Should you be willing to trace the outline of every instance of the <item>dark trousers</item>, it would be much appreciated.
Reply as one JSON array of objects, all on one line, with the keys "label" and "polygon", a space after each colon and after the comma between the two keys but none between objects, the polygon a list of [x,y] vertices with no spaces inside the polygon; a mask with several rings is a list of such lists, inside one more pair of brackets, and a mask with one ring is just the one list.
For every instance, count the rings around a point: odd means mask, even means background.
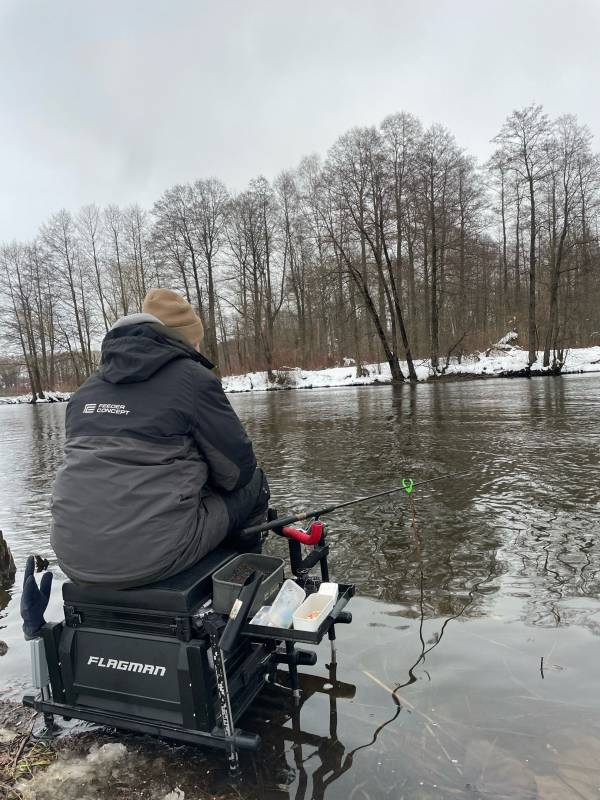
[{"label": "dark trousers", "polygon": [[220,495],[226,505],[229,518],[228,534],[222,545],[242,550],[253,549],[261,544],[262,540],[261,534],[256,534],[248,537],[241,534],[241,529],[258,525],[266,520],[270,494],[267,478],[262,469],[257,468],[251,480],[247,485],[236,491]]}]

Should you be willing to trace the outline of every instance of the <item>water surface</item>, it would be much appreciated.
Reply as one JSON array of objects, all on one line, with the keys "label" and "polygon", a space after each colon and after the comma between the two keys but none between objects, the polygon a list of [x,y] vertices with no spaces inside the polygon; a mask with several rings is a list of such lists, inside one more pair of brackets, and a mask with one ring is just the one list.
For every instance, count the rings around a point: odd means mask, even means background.
[{"label": "water surface", "polygon": [[[260,758],[245,757],[244,797],[355,799],[359,798],[568,798],[600,796],[600,653],[599,548],[596,531],[600,503],[599,472],[598,376],[437,384],[396,389],[389,386],[237,395],[230,398],[251,434],[280,510],[319,505],[380,490],[410,476],[419,481],[441,474],[470,471],[470,475],[414,491],[413,502],[398,496],[344,510],[330,518],[333,578],[356,583],[358,596],[351,604],[355,623],[339,629],[338,674],[329,674],[328,646],[322,644],[318,666],[304,670],[305,703],[295,712],[285,696],[269,688],[243,722],[265,737]],[[28,553],[36,551],[54,562],[49,545],[48,498],[54,474],[62,456],[64,405],[0,407],[0,522],[21,572]],[[27,653],[18,618],[19,573],[15,586],[0,596],[0,636],[10,647],[0,662],[3,696],[18,696],[28,684]],[[150,757],[161,753],[161,769],[192,797],[198,776],[213,753],[177,750],[145,741],[137,746]],[[60,592],[55,588],[49,618],[60,615]],[[221,773],[214,769],[215,788]]]}]

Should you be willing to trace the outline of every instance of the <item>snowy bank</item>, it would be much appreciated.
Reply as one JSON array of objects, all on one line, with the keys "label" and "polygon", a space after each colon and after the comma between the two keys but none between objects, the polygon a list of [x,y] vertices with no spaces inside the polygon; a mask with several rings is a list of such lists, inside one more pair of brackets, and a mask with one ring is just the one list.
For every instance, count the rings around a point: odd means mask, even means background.
[{"label": "snowy bank", "polygon": [[[363,365],[363,377],[357,377],[355,366],[349,366],[311,371],[294,368],[275,371],[275,381],[269,381],[266,371],[223,377],[223,385],[226,392],[265,391],[283,389],[305,389],[368,385],[391,382],[389,364],[385,363]],[[460,363],[453,358],[442,376],[432,369],[430,360],[415,360],[414,365],[418,380],[425,381],[442,377],[448,379],[518,376],[528,366],[528,352],[502,340],[486,352],[463,356]],[[600,346],[579,348],[568,351],[561,374],[592,372],[600,372]],[[551,373],[551,369],[542,367],[543,352],[539,351],[537,361],[531,366],[532,373]],[[408,378],[407,362],[400,362],[403,373]]]},{"label": "snowy bank", "polygon": [[[45,403],[64,402],[69,400],[71,395],[70,393],[51,391],[46,391],[44,399],[38,399],[35,403]],[[0,405],[26,404],[32,402],[32,395],[29,394],[10,397],[0,397]]]},{"label": "snowy bank", "polygon": [[0,797],[27,800],[98,800],[102,798],[126,798],[132,800],[196,800],[218,797],[222,800],[239,800],[240,792],[223,786],[221,761],[210,750],[201,748],[184,748],[165,742],[122,732],[116,735],[105,729],[94,729],[80,723],[63,729],[61,735],[54,737],[40,737],[43,720],[21,704],[0,699]]},{"label": "snowy bank", "polygon": [[[361,377],[357,377],[356,368],[351,359],[345,359],[347,366],[318,370],[307,370],[285,367],[274,372],[274,380],[269,380],[266,372],[255,372],[223,377],[223,386],[226,393],[234,393],[254,391],[270,391],[286,389],[309,389],[386,384],[391,382],[390,370],[387,362],[363,365]],[[458,379],[497,377],[519,377],[527,368],[528,354],[526,350],[511,345],[512,335],[508,334],[487,351],[463,356],[460,363],[454,357],[442,374],[432,369],[430,359],[414,361],[418,381],[423,382],[434,379]],[[600,372],[600,345],[588,348],[576,348],[568,351],[560,374]],[[69,401],[70,393],[47,392],[45,399],[36,402],[45,403]],[[15,397],[0,397],[0,405],[9,404],[31,403],[31,394]],[[531,369],[532,374],[552,374],[552,369],[542,367],[542,351]],[[400,362],[404,375],[408,380],[408,370],[406,362]],[[444,366],[445,360],[441,358],[440,363]]]}]

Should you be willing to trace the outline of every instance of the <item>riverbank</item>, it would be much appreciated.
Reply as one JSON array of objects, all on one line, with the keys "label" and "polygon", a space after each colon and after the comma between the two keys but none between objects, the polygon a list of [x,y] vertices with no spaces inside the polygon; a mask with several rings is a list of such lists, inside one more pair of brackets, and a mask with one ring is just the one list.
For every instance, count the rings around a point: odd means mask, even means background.
[{"label": "riverbank", "polygon": [[[44,399],[38,399],[36,403],[46,404],[60,402],[65,402],[70,399],[71,393],[51,391],[46,391]],[[29,404],[32,402],[32,395],[29,394],[14,396],[0,397],[0,405]]]},{"label": "riverbank", "polygon": [[[275,372],[273,381],[269,380],[266,371],[223,377],[224,390],[229,393],[286,389],[307,389],[386,384],[391,382],[389,364],[385,363],[362,365],[362,375],[358,375],[355,365],[313,371],[296,368],[284,368]],[[434,370],[429,359],[416,360],[414,364],[418,382],[435,380],[457,380],[473,378],[508,377],[524,377],[528,364],[528,354],[526,350],[501,343],[486,351],[463,356],[460,362],[453,358],[443,373]],[[561,374],[600,372],[600,346],[579,348],[568,351]],[[542,364],[543,354],[540,350],[537,360],[531,367],[531,375],[554,374],[551,368],[544,368]],[[408,368],[406,362],[400,362],[403,373],[408,379]]]},{"label": "riverbank", "polygon": [[[33,712],[16,703],[0,700],[0,797],[10,800],[78,800],[90,798],[100,800],[235,800],[240,794],[220,781],[220,763],[211,751],[176,746],[157,740],[144,740],[138,737],[91,726],[79,725],[70,736],[68,732],[54,738],[36,738],[35,733],[43,728],[43,720]],[[184,765],[192,763],[194,769],[182,776]]]},{"label": "riverbank", "polygon": [[[389,365],[383,362],[363,365],[359,376],[356,366],[351,362],[346,366],[317,370],[283,367],[275,371],[272,381],[264,371],[223,377],[223,386],[226,393],[237,393],[255,391],[271,391],[291,389],[310,389],[389,384],[391,380]],[[480,379],[495,377],[513,378],[556,374],[551,368],[544,368],[542,364],[543,353],[538,351],[538,358],[527,375],[528,355],[526,350],[505,344],[503,340],[487,351],[463,356],[459,362],[457,358],[451,359],[447,367],[441,371],[434,370],[429,359],[416,360],[414,364],[418,381]],[[588,348],[575,348],[568,351],[560,374],[571,374],[600,372],[600,345]],[[40,403],[63,402],[69,399],[70,393],[46,392],[46,399],[36,401]],[[22,395],[15,397],[0,397],[0,405],[31,403],[31,395]],[[408,380],[408,368],[406,362],[400,362],[403,373]],[[442,359],[442,368],[446,365]]]}]

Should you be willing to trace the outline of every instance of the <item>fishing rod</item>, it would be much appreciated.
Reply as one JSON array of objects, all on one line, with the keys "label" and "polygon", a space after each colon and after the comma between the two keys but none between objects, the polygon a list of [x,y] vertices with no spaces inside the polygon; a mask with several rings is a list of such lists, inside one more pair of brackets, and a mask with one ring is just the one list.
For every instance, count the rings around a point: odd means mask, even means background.
[{"label": "fishing rod", "polygon": [[402,484],[393,488],[351,500],[329,505],[317,510],[296,512],[288,516],[274,519],[245,529],[241,531],[241,535],[251,535],[281,528],[300,521],[319,517],[340,509],[384,496],[403,491],[408,495],[416,488],[438,481],[461,477],[472,473],[473,469],[462,473],[447,474],[415,483],[412,479],[402,479]]}]

